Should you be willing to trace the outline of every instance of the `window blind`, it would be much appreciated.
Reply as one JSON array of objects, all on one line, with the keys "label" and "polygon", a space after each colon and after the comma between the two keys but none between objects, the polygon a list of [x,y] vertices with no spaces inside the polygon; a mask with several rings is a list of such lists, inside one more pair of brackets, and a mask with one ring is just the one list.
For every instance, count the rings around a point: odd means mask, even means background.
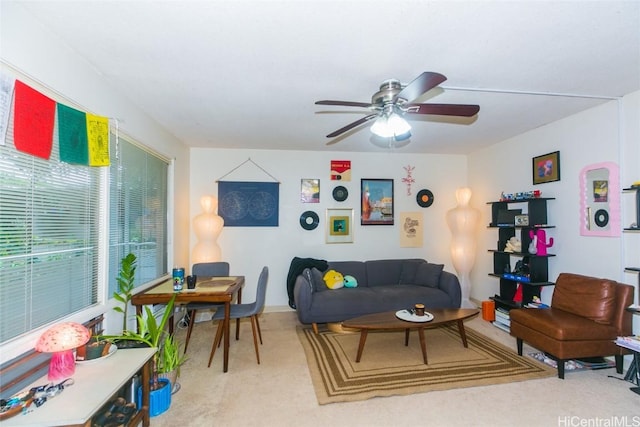
[{"label": "window blind", "polygon": [[10,117],[5,144],[0,146],[0,344],[98,302],[98,261],[100,168],[72,165],[59,161],[57,129],[54,129],[53,147],[50,159],[46,160],[17,151],[13,142],[13,117]]},{"label": "window blind", "polygon": [[[137,256],[136,286],[166,275],[168,268],[167,232],[169,163],[135,142],[114,134],[110,135],[110,166],[106,174],[104,168],[73,165],[60,161],[57,122],[54,131],[51,158],[46,160],[16,150],[14,142],[13,113],[12,107],[4,144],[0,143],[0,346],[20,337],[28,337],[31,331],[101,303],[107,289],[109,299],[117,289],[117,278],[121,259],[130,251]],[[108,259],[99,259],[98,248],[108,241]],[[108,268],[107,283],[100,279],[100,268]],[[109,227],[108,235],[101,233],[106,220]],[[109,188],[105,191],[104,179],[109,179]]]},{"label": "window blind", "polygon": [[121,137],[113,137],[110,146],[111,160],[109,194],[110,205],[109,248],[109,295],[118,290],[116,280],[120,267],[121,259],[130,252],[137,256],[136,286],[146,283],[167,274],[168,265],[167,240],[167,219],[168,163],[158,157]]}]

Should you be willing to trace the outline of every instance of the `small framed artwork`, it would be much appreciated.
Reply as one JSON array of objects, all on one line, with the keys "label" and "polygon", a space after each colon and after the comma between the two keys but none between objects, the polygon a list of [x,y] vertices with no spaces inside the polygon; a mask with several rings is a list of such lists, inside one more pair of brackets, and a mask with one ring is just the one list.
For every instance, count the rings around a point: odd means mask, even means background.
[{"label": "small framed artwork", "polygon": [[550,153],[532,158],[532,165],[533,185],[557,181],[560,181],[560,151]]},{"label": "small framed artwork", "polygon": [[326,243],[353,243],[353,208],[331,208],[326,210]]},{"label": "small framed artwork", "polygon": [[422,212],[400,212],[400,247],[423,247],[423,233],[424,235],[423,226],[423,216]]},{"label": "small framed artwork", "polygon": [[302,203],[320,203],[320,179],[301,179],[301,190],[300,195]]},{"label": "small framed artwork", "polygon": [[361,179],[361,225],[394,225],[394,183],[393,179]]}]

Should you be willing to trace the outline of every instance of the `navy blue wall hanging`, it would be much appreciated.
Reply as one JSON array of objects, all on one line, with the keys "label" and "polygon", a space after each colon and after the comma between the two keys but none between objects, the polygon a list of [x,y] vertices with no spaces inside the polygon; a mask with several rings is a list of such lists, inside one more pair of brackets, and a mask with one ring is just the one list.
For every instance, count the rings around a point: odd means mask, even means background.
[{"label": "navy blue wall hanging", "polygon": [[277,227],[279,216],[279,182],[269,173],[249,158],[244,162],[222,177],[223,178],[249,162],[253,164],[277,182],[233,181],[218,181],[218,213],[224,220],[224,227]]}]

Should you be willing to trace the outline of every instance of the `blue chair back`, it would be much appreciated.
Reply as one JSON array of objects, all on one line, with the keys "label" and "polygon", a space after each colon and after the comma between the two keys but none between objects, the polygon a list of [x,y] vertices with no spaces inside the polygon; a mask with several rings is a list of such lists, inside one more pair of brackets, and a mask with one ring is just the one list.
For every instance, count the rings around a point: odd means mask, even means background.
[{"label": "blue chair back", "polygon": [[258,280],[256,298],[254,310],[251,310],[255,313],[259,313],[263,308],[265,304],[267,283],[268,283],[269,271],[266,265],[262,270]]},{"label": "blue chair back", "polygon": [[193,264],[192,269],[192,275],[207,277],[221,276],[224,277],[229,276],[230,267],[228,262],[206,262],[204,263],[199,263]]}]

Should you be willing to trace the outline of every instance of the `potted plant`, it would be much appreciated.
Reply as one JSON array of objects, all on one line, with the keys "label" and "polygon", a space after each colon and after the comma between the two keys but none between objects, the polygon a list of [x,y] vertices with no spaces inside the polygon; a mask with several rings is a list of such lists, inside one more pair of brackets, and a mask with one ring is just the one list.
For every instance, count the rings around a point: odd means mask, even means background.
[{"label": "potted plant", "polygon": [[160,378],[168,378],[172,385],[172,392],[175,393],[180,389],[177,379],[180,374],[180,366],[188,359],[185,354],[180,355],[180,343],[176,340],[174,335],[168,335],[163,342],[158,361],[157,371]]},{"label": "potted plant", "polygon": [[[121,259],[121,268],[118,277],[116,278],[118,285],[118,291],[114,292],[113,296],[122,306],[114,306],[114,311],[123,314],[123,323],[122,332],[126,330],[128,314],[128,309],[129,303],[133,295],[135,284],[136,257],[132,252]],[[136,341],[130,341],[117,336],[93,335],[87,343],[77,349],[76,359],[81,361],[90,360],[105,356],[109,353],[110,346],[113,342],[119,349],[147,346]]]},{"label": "potted plant", "polygon": [[[138,331],[124,330],[121,336],[107,336],[103,338],[119,340],[123,339],[138,342],[150,347],[154,347],[158,349],[152,360],[152,378],[150,386],[150,416],[160,415],[170,407],[172,388],[170,379],[159,377],[161,366],[163,370],[172,367],[176,370],[187,358],[179,356],[179,346],[172,336],[164,329],[172,315],[175,299],[175,294],[165,307],[164,313],[159,323],[150,308],[145,306],[145,315],[137,315]],[[138,396],[138,405],[141,400],[141,393],[139,389]]]},{"label": "potted plant", "polygon": [[162,378],[158,375],[176,371],[176,379],[179,367],[186,361],[186,357],[179,354],[179,345],[175,340],[165,329],[169,320],[172,316],[175,299],[175,295],[167,304],[163,315],[159,323],[149,307],[144,307],[144,315],[137,315],[136,319],[138,328],[137,332],[127,329],[128,306],[132,297],[135,284],[136,258],[135,254],[130,253],[121,260],[121,269],[117,278],[118,286],[118,292],[114,292],[114,298],[123,306],[116,306],[113,310],[123,315],[123,326],[121,335],[105,335],[100,337],[117,343],[118,348],[127,348],[145,346],[153,347],[158,349],[152,360],[152,378],[150,386],[151,396],[150,415],[157,415],[167,410],[169,406],[172,387],[167,385],[174,384],[167,378]]},{"label": "potted plant", "polygon": [[89,340],[86,344],[76,349],[76,361],[86,361],[96,359],[108,355],[111,345],[111,341],[100,336],[96,335],[92,335]]},{"label": "potted plant", "polygon": [[154,357],[153,364],[153,373],[154,375],[152,389],[157,387],[157,372],[159,364],[159,359],[162,353],[161,351],[165,341],[170,335],[165,330],[168,320],[172,314],[175,299],[175,295],[168,303],[159,324],[151,309],[147,306],[144,307],[145,311],[145,315],[137,315],[138,331],[124,330],[122,336],[108,336],[105,338],[114,339],[123,338],[129,340],[144,343],[146,346],[158,348],[158,351]]},{"label": "potted plant", "polygon": [[119,306],[115,306],[113,310],[123,315],[122,332],[122,336],[111,336],[109,339],[116,344],[119,349],[134,348],[148,345],[142,342],[131,339],[124,338],[124,333],[127,329],[128,311],[130,302],[133,296],[133,292],[135,287],[135,279],[137,258],[135,254],[130,253],[121,259],[121,267],[117,278],[118,290],[113,293],[114,299],[122,304]]}]

